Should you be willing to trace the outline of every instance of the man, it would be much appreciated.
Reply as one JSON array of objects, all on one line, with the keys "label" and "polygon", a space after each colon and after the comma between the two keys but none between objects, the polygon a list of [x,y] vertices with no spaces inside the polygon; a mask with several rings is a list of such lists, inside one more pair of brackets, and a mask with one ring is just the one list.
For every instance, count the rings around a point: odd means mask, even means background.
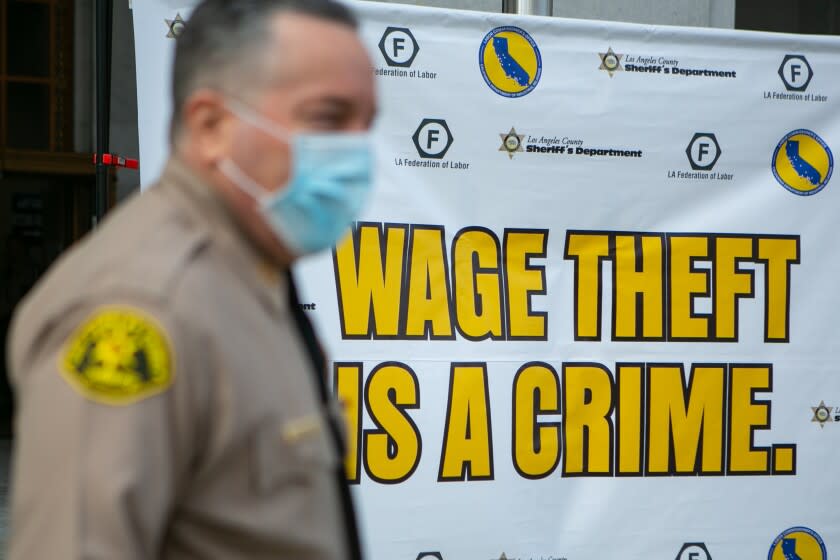
[{"label": "man", "polygon": [[10,365],[18,399],[13,484],[10,559],[267,559],[324,560],[360,558],[352,509],[341,465],[340,436],[324,385],[325,363],[298,303],[287,270],[296,257],[332,246],[354,220],[369,185],[371,161],[366,133],[376,112],[371,63],[355,31],[356,22],[347,9],[331,0],[206,0],[197,7],[177,42],[173,78],[172,158],[157,185],[118,210],[82,245],[61,260],[18,309],[10,339]]}]

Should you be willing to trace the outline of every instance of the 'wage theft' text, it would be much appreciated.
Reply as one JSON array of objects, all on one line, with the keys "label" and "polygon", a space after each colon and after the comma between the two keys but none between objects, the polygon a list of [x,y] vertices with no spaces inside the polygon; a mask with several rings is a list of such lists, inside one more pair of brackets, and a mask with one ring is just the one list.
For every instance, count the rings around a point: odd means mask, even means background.
[{"label": "'wage theft' text", "polygon": [[[509,454],[515,470],[523,478],[540,479],[559,471],[560,476],[652,476],[795,475],[797,446],[791,442],[756,446],[756,433],[770,428],[771,402],[757,397],[773,391],[772,363],[731,363],[617,362],[613,368],[597,362],[560,362],[557,370],[548,360],[523,363],[512,375]],[[548,297],[546,274],[549,234],[547,229],[506,228],[501,235],[477,225],[458,230],[448,247],[443,225],[360,223],[333,254],[342,339],[408,340],[548,341],[548,314],[533,303],[535,297]],[[756,297],[756,277],[763,270],[763,343],[787,343],[790,339],[791,266],[800,263],[800,236],[735,234],[592,231],[568,230],[562,256],[574,281],[570,316],[576,341],[602,341],[603,306],[611,310],[611,341],[738,343],[740,299]],[[333,388],[346,404],[351,438],[346,470],[352,482],[359,482],[363,470],[371,480],[387,484],[401,483],[414,473],[424,452],[423,435],[411,412],[420,408],[421,376],[404,362],[388,361],[375,365],[365,377],[363,362],[336,362]],[[488,362],[452,362],[440,450],[436,455],[439,482],[494,480],[498,448],[494,453]],[[363,429],[365,413],[375,428]],[[492,369],[508,367],[506,362],[490,363]],[[706,309],[699,312],[699,299],[705,299]]]}]

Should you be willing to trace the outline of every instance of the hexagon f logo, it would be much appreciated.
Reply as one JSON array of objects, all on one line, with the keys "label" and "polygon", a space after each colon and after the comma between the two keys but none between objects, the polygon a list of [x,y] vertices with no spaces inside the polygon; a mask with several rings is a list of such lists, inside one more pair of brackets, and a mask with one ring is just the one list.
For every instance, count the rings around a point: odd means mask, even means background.
[{"label": "hexagon f logo", "polygon": [[708,171],[712,169],[718,160],[722,152],[714,133],[695,133],[686,149],[686,154],[692,169]]},{"label": "hexagon f logo", "polygon": [[813,76],[813,71],[804,55],[794,55],[788,54],[784,58],[778,70],[778,73],[787,90],[800,92],[806,90]]},{"label": "hexagon f logo", "polygon": [[388,65],[392,67],[410,67],[419,51],[419,45],[411,32],[408,28],[400,27],[387,27],[378,44],[380,50]]},{"label": "hexagon f logo", "polygon": [[442,159],[452,144],[454,139],[450,130],[445,120],[441,119],[436,119],[424,118],[412,136],[413,142],[421,158]]},{"label": "hexagon f logo", "polygon": [[680,550],[675,559],[676,560],[713,560],[705,544],[703,543],[685,543]]}]

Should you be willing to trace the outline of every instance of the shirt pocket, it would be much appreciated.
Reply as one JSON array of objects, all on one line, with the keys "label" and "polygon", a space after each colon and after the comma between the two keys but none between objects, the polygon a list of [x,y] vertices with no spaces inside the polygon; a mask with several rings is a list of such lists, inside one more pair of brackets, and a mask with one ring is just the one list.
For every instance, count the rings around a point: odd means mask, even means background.
[{"label": "shirt pocket", "polygon": [[329,471],[335,470],[338,465],[338,456],[330,437],[329,430],[325,416],[318,411],[290,418],[265,422],[256,432],[251,450],[252,458],[252,480],[255,491],[262,494],[275,492],[289,485],[309,485]]}]

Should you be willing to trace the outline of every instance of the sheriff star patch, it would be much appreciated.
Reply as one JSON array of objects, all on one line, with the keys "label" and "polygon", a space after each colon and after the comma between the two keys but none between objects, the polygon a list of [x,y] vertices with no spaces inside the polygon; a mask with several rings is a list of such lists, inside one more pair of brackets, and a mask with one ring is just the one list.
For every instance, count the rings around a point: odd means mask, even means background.
[{"label": "sheriff star patch", "polygon": [[165,332],[153,319],[136,309],[127,307],[114,307],[102,309],[89,318],[72,334],[61,356],[60,371],[67,381],[84,396],[94,401],[112,405],[126,405],[151,396],[166,390],[172,383],[174,376],[171,346]]}]

